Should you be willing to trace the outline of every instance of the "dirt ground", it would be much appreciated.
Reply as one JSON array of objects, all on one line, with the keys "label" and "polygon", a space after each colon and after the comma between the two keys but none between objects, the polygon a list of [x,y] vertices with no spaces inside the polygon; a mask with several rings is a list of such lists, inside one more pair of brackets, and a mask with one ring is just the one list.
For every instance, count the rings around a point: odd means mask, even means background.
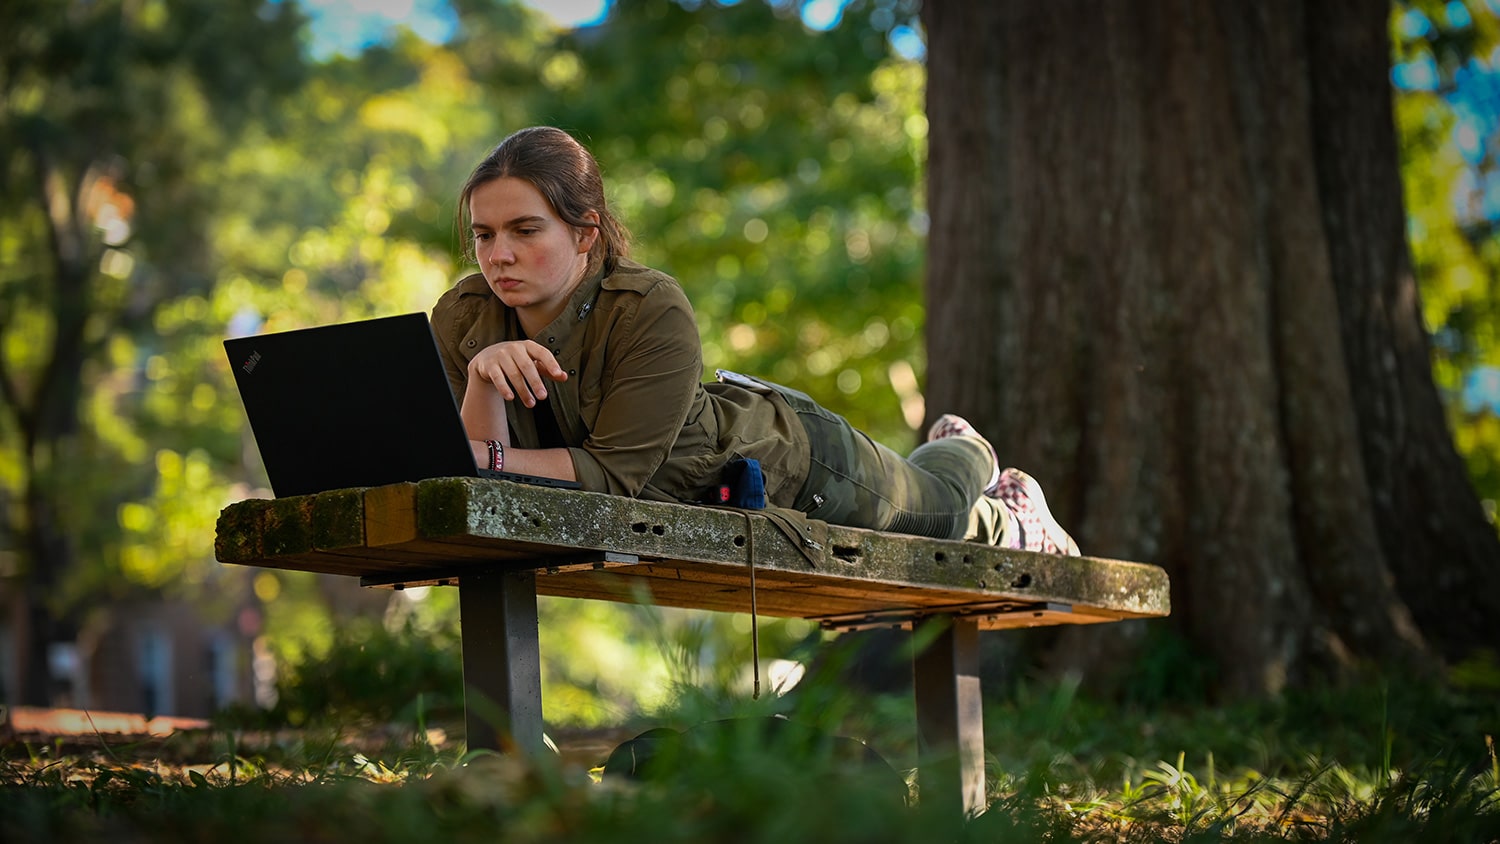
[{"label": "dirt ground", "polygon": [[[206,720],[162,717],[149,718],[137,713],[15,707],[0,707],[0,758],[14,765],[30,759],[44,765],[65,758],[94,759],[118,764],[147,763],[194,766],[224,759],[231,752],[243,758],[286,755],[287,749],[326,746],[375,759],[395,756],[423,743],[441,755],[455,757],[462,752],[462,724],[431,725],[420,738],[409,729],[369,724],[338,731],[327,729],[236,730],[213,726]],[[613,748],[639,731],[628,727],[550,729],[547,734],[567,769],[585,771],[602,764]]]}]

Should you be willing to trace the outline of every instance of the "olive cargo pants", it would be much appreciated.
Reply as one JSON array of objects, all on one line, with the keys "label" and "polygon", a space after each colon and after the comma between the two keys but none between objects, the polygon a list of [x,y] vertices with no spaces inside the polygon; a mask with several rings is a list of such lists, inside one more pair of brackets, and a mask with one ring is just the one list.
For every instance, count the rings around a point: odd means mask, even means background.
[{"label": "olive cargo pants", "polygon": [[793,507],[814,518],[835,524],[949,539],[962,539],[1004,546],[1011,531],[1011,515],[1003,504],[982,494],[996,468],[989,447],[974,437],[951,437],[922,444],[907,458],[878,443],[801,392],[762,381],[777,391],[791,405],[806,429],[812,449],[808,477]]}]

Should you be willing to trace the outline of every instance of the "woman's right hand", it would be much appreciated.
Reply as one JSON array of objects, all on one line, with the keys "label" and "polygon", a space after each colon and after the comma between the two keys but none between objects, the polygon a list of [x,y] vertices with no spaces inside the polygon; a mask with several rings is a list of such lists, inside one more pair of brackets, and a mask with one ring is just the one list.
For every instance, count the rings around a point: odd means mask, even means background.
[{"label": "woman's right hand", "polygon": [[482,349],[468,364],[469,379],[479,378],[492,384],[505,400],[519,400],[527,407],[534,407],[537,402],[547,398],[546,380],[563,382],[568,378],[549,349],[531,340],[500,342]]}]

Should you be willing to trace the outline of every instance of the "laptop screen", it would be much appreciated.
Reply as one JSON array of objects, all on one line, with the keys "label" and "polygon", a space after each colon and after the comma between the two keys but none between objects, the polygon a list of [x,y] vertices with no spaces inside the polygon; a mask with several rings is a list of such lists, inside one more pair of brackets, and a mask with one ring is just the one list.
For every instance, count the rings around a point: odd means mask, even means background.
[{"label": "laptop screen", "polygon": [[[441,477],[481,477],[475,463],[426,313],[409,314],[225,340],[225,346],[273,492],[280,497]],[[575,488],[575,482],[485,471],[484,476]]]}]

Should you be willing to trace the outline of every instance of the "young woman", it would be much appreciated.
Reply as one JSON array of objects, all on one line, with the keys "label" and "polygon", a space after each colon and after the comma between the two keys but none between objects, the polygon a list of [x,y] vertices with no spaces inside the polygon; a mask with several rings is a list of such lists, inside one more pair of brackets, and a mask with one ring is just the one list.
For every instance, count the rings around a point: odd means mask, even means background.
[{"label": "young woman", "polygon": [[462,188],[458,212],[472,233],[473,257],[481,268],[446,292],[433,309],[433,325],[477,460],[493,468],[578,481],[587,490],[658,500],[700,503],[712,501],[731,468],[758,463],[767,503],[832,523],[1077,555],[1076,544],[1051,516],[1037,482],[1017,469],[1000,470],[992,447],[965,421],[949,414],[932,426],[927,441],[906,458],[880,445],[798,391],[733,373],[721,373],[719,382],[703,384],[701,347],[692,307],[674,278],[628,260],[628,232],[608,211],[597,161],[572,136],[557,128],[533,127],[508,136],[478,165]]}]

